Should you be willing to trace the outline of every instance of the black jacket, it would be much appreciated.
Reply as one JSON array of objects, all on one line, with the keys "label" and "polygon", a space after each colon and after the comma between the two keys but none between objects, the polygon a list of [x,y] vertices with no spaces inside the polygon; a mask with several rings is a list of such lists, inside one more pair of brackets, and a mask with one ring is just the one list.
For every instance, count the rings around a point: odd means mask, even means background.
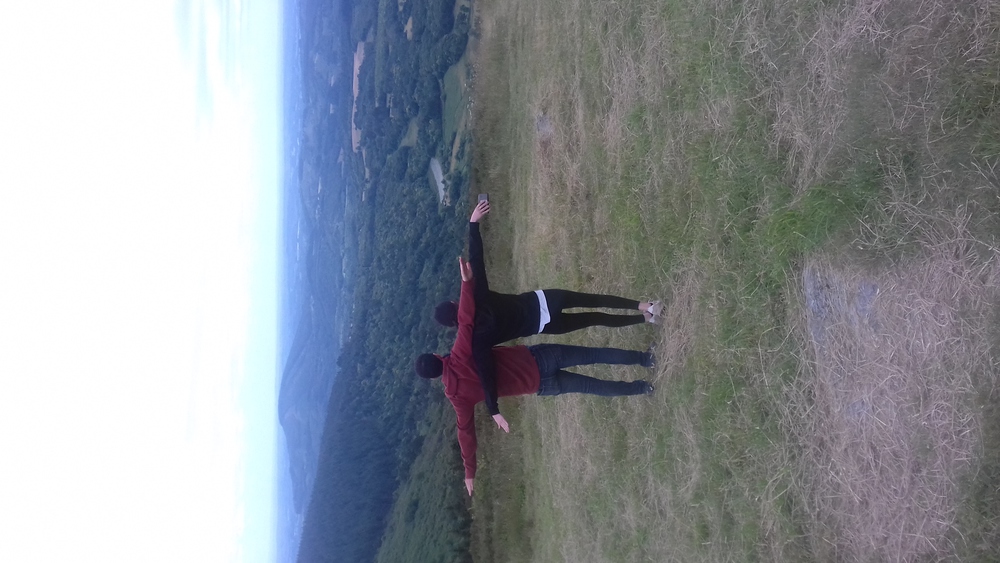
[{"label": "black jacket", "polygon": [[507,341],[537,334],[539,321],[539,307],[537,295],[532,291],[516,295],[499,293],[490,290],[483,257],[483,245],[478,222],[469,222],[469,261],[476,282],[474,286],[475,316],[472,346],[473,354],[485,395],[485,403],[491,415],[499,414],[496,397],[495,368],[493,364],[492,347]]}]

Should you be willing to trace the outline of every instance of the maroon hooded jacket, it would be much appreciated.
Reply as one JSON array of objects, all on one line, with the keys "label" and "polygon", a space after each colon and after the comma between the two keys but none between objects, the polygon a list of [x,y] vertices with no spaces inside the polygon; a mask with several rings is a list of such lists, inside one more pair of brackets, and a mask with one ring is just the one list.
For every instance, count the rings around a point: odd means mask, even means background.
[{"label": "maroon hooded jacket", "polygon": [[[450,355],[442,358],[443,367],[442,378],[446,395],[456,411],[458,438],[465,469],[465,478],[475,478],[477,444],[474,419],[474,406],[485,398],[481,382],[472,353],[472,338],[475,313],[474,289],[475,279],[462,283],[458,314],[458,334]],[[493,348],[493,357],[496,370],[496,387],[498,396],[512,396],[538,393],[540,377],[537,364],[526,346],[498,346]]]}]

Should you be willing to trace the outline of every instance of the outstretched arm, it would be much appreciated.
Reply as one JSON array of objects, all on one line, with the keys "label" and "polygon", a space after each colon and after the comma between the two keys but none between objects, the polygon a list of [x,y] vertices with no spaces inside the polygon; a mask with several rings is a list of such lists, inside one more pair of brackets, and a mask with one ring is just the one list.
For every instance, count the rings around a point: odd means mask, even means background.
[{"label": "outstretched arm", "polygon": [[[468,362],[472,351],[471,347],[475,306],[472,294],[474,290],[475,281],[472,276],[471,267],[459,256],[460,269],[463,281],[461,289],[458,316],[459,329],[455,344],[452,349],[452,361]],[[477,443],[474,419],[474,404],[469,404],[459,399],[451,399],[456,415],[457,434],[464,466],[466,479],[470,480],[474,478],[476,471],[476,457]]]},{"label": "outstretched arm", "polygon": [[472,268],[474,276],[477,280],[476,287],[476,299],[481,302],[485,297],[489,290],[488,281],[485,269],[483,243],[480,232],[479,225],[479,220],[489,212],[490,207],[489,203],[484,201],[478,204],[473,213],[469,223],[469,262]]},{"label": "outstretched arm", "polygon": [[468,484],[475,477],[477,466],[476,451],[477,453],[477,441],[475,427],[473,406],[465,404],[457,404],[453,403],[456,413],[456,417],[457,435],[463,461],[465,478]]},{"label": "outstretched arm", "polygon": [[[488,291],[483,255],[483,246],[478,223],[490,210],[489,201],[480,201],[474,210],[470,220],[469,246],[470,250],[470,263],[461,264],[463,282],[476,276],[476,298],[478,299]],[[473,336],[473,356],[484,392],[485,398],[484,402],[499,428],[509,433],[509,425],[503,416],[499,413],[495,377],[495,368],[492,355],[492,347],[490,342],[478,344]],[[472,493],[472,480],[467,478],[466,482],[470,496]],[[471,264],[476,271],[467,273],[466,268]]]},{"label": "outstretched arm", "polygon": [[482,343],[477,341],[477,336],[473,333],[472,340],[472,347],[473,357],[484,394],[484,403],[495,422],[504,432],[509,432],[509,425],[505,419],[500,413],[498,405],[498,395],[496,381],[496,371],[493,354],[493,349],[488,342]]},{"label": "outstretched arm", "polygon": [[484,394],[484,403],[491,415],[499,415],[497,386],[496,381],[496,372],[491,342],[482,342],[482,338],[473,333],[472,340],[472,355]]},{"label": "outstretched arm", "polygon": [[457,318],[458,324],[458,332],[452,351],[453,355],[472,355],[472,342],[473,328],[476,306],[474,295],[476,283],[470,265],[459,256],[459,263],[462,280]]}]

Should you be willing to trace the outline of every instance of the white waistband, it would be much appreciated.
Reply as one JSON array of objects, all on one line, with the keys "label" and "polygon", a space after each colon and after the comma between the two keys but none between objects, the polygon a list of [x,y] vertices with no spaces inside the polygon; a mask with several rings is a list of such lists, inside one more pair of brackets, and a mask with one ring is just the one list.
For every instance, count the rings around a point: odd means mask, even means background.
[{"label": "white waistband", "polygon": [[535,293],[538,299],[539,305],[539,324],[538,333],[541,334],[545,326],[549,323],[551,319],[547,305],[547,302],[543,290],[536,290]]}]

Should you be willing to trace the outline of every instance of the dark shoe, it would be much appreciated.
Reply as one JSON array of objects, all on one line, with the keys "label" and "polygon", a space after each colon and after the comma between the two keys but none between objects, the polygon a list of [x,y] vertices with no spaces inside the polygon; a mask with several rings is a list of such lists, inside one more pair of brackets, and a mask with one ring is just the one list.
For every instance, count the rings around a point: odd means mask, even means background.
[{"label": "dark shoe", "polygon": [[648,395],[652,395],[654,393],[655,389],[654,385],[648,382],[644,382],[646,387],[644,394]]},{"label": "dark shoe", "polygon": [[655,368],[657,364],[655,355],[651,351],[645,353],[647,357],[642,363],[642,366],[650,369]]}]

